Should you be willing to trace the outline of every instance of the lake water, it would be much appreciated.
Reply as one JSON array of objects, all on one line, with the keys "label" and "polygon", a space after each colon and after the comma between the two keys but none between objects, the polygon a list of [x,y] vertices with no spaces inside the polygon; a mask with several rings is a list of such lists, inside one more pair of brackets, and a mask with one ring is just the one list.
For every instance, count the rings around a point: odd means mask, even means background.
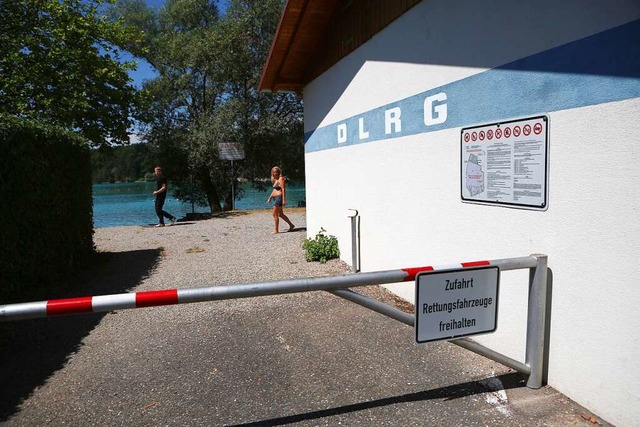
[{"label": "lake water", "polygon": [[[93,184],[93,214],[94,228],[115,226],[156,224],[158,219],[155,214],[154,205],[155,196],[152,194],[155,188],[155,182],[134,182],[136,183]],[[269,193],[256,190],[248,183],[239,184],[245,191],[243,198],[235,201],[235,209],[240,210],[252,210],[270,208],[265,202]],[[171,187],[169,187],[169,193],[163,209],[176,217],[181,218],[194,211],[190,203],[183,203],[172,196]],[[289,182],[287,186],[287,206],[292,207],[298,206],[298,201],[305,201],[305,189],[303,183]],[[195,206],[195,212],[209,212],[208,207],[201,207]]]}]

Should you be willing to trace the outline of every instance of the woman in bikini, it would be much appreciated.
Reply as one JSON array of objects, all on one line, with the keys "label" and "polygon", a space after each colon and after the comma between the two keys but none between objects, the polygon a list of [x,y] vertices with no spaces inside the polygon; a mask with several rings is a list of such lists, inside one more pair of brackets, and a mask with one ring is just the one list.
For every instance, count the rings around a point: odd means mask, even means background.
[{"label": "woman in bikini", "polygon": [[283,207],[286,203],[286,188],[285,179],[282,177],[281,170],[278,166],[274,166],[271,170],[271,178],[273,189],[266,203],[269,203],[273,198],[274,202],[272,213],[274,220],[274,230],[273,234],[279,233],[279,218],[281,218],[289,224],[289,231],[293,230],[295,226],[283,212]]}]

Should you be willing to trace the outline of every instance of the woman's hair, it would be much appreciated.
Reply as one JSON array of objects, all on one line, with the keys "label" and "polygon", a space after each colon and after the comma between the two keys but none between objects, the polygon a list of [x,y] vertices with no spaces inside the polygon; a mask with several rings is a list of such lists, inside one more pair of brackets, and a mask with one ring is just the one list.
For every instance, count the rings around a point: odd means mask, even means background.
[{"label": "woman's hair", "polygon": [[274,166],[271,170],[271,177],[272,185],[276,181],[273,176],[273,172],[277,171],[280,175],[281,177],[282,175],[282,173],[280,167],[276,166]]}]

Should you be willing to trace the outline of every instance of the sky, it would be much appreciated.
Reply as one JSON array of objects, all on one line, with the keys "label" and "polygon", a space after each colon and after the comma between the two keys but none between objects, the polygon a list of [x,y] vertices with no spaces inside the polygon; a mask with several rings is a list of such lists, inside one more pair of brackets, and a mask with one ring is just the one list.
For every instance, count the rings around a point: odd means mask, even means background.
[{"label": "sky", "polygon": [[141,59],[134,58],[128,54],[123,54],[122,57],[126,60],[135,60],[138,64],[136,71],[129,71],[129,76],[133,79],[135,87],[141,88],[144,81],[153,78],[156,74],[152,67],[145,61]]}]

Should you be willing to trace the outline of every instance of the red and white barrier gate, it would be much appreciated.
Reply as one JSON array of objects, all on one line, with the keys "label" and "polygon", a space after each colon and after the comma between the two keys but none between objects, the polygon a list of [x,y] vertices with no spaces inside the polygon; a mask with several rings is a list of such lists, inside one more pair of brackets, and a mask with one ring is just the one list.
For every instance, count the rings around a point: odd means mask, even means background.
[{"label": "red and white barrier gate", "polygon": [[502,271],[529,268],[530,278],[526,363],[514,360],[474,342],[468,339],[457,339],[449,341],[461,346],[519,371],[530,375],[527,386],[538,389],[542,385],[546,330],[547,259],[546,255],[534,255],[527,257],[471,262],[435,267],[429,266],[316,278],[297,279],[269,282],[218,286],[202,288],[176,289],[62,299],[34,302],[0,305],[0,322],[75,314],[104,312],[116,310],[221,300],[324,290],[388,316],[411,326],[415,325],[415,317],[378,301],[352,291],[347,288],[402,282],[414,281],[418,273],[426,271],[456,269],[483,266],[497,266]]}]

